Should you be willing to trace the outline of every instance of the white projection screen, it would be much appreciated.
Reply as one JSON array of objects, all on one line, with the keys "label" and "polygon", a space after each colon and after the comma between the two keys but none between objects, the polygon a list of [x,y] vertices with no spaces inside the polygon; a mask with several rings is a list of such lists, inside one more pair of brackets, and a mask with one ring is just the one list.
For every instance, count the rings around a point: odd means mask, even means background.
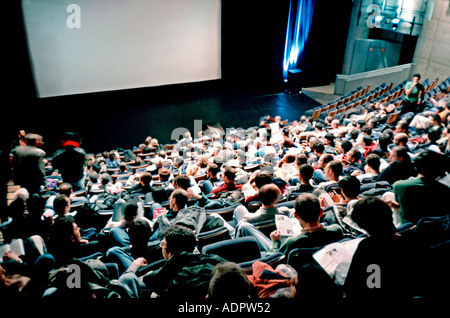
[{"label": "white projection screen", "polygon": [[122,89],[157,86],[220,79],[221,75],[220,61],[221,7],[221,0],[74,0],[70,1],[58,0],[22,0],[23,15],[34,79],[39,97],[45,97]]}]

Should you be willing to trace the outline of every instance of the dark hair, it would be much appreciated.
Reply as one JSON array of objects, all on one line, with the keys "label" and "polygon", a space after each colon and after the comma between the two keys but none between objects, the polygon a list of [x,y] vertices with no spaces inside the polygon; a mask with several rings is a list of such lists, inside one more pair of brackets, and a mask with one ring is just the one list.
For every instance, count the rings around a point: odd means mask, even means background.
[{"label": "dark hair", "polygon": [[357,149],[355,148],[351,150],[351,158],[353,158],[356,162],[360,160],[362,155],[361,156],[361,152]]},{"label": "dark hair", "polygon": [[359,195],[360,191],[360,183],[359,179],[353,176],[344,176],[339,182],[339,186],[346,196],[350,198],[355,198]]},{"label": "dark hair", "polygon": [[304,180],[308,182],[312,177],[314,172],[314,168],[311,165],[307,164],[302,164],[299,169],[299,173],[302,177]]},{"label": "dark hair", "polygon": [[262,186],[259,191],[259,196],[261,201],[263,205],[269,205],[275,201],[278,198],[279,194],[279,190],[275,184],[267,184],[263,186]]},{"label": "dark hair", "polygon": [[[434,143],[440,138],[441,134],[441,127],[435,126],[431,127],[427,130],[427,135],[430,142]],[[440,118],[439,115],[438,117]]]},{"label": "dark hair", "polygon": [[224,171],[224,176],[226,176],[230,181],[234,181],[235,179],[235,169],[231,167],[226,167]]},{"label": "dark hair", "polygon": [[343,169],[342,163],[337,161],[336,161],[333,160],[328,163],[329,167],[333,173],[336,178],[337,178],[342,175]]},{"label": "dark hair", "polygon": [[380,157],[376,154],[369,154],[366,158],[366,164],[373,169],[378,172],[380,167],[381,161],[380,162]]},{"label": "dark hair", "polygon": [[356,203],[351,214],[351,219],[360,227],[372,235],[377,236],[389,236],[395,234],[396,229],[393,223],[392,211],[388,204],[376,197],[371,196],[362,199],[357,202]]},{"label": "dark hair", "polygon": [[301,193],[296,199],[294,203],[295,213],[297,217],[308,223],[316,221],[319,219],[321,213],[321,209],[319,200],[317,196],[313,194],[309,193]]},{"label": "dark hair", "polygon": [[166,241],[166,249],[167,253],[175,254],[174,253],[183,251],[192,253],[197,244],[197,239],[195,233],[191,229],[184,226],[178,225],[171,225],[164,233],[164,237]]},{"label": "dark hair", "polygon": [[450,164],[449,162],[450,160],[447,156],[428,149],[426,149],[418,154],[414,161],[414,164],[416,168],[418,173],[430,178],[436,178],[445,174],[445,170],[447,170]]},{"label": "dark hair", "polygon": [[175,177],[174,182],[177,186],[183,188],[181,189],[187,190],[190,186],[190,181],[187,175],[179,175]]},{"label": "dark hair", "polygon": [[413,76],[413,78],[416,77],[419,79],[421,78],[421,74],[417,73],[416,72]]},{"label": "dark hair", "polygon": [[188,199],[188,195],[185,190],[180,189],[176,189],[172,192],[171,196],[174,200],[175,198],[176,203],[179,208],[180,209],[185,208],[183,207],[187,204],[189,197]]},{"label": "dark hair", "polygon": [[132,221],[137,215],[138,210],[138,206],[137,203],[131,202],[130,202],[126,204],[123,214],[124,212],[124,219],[128,221]]},{"label": "dark hair", "polygon": [[352,130],[350,133],[351,139],[356,140],[358,138],[360,131],[356,129]]},{"label": "dark hair", "polygon": [[272,183],[272,175],[265,171],[262,171],[256,176],[254,181],[257,188],[259,189],[266,184],[268,184]]},{"label": "dark hair", "polygon": [[304,155],[302,152],[302,154],[298,154],[296,160],[298,165],[301,166],[302,164],[306,164],[308,162],[308,158],[305,153]]},{"label": "dark hair", "polygon": [[379,146],[382,151],[386,151],[387,150],[389,145],[391,144],[392,140],[392,139],[389,134],[385,133],[383,133],[379,136],[378,140]]},{"label": "dark hair", "polygon": [[149,240],[152,234],[152,230],[149,223],[147,221],[140,219],[135,219],[130,225],[128,231],[134,259],[135,258],[145,255],[147,248]]},{"label": "dark hair", "polygon": [[368,135],[364,135],[363,137],[363,141],[366,146],[370,146],[371,145],[373,141],[372,137]]},{"label": "dark hair", "polygon": [[208,172],[212,173],[213,175],[217,175],[217,174],[219,171],[220,170],[217,164],[213,163],[209,163],[208,166]]},{"label": "dark hair", "polygon": [[325,149],[325,148],[324,144],[320,141],[315,141],[317,142],[314,142],[312,146],[312,150],[313,150],[319,153],[323,153]]},{"label": "dark hair", "polygon": [[59,194],[61,195],[56,196],[53,202],[53,209],[58,216],[63,216],[65,208],[70,204],[68,196],[64,194]]},{"label": "dark hair", "polygon": [[353,146],[353,144],[347,139],[343,139],[341,143],[341,147],[344,152],[348,152]]},{"label": "dark hair", "polygon": [[142,181],[145,185],[149,185],[150,184],[152,180],[152,176],[151,173],[147,172],[143,172],[140,177],[140,181]]},{"label": "dark hair", "polygon": [[255,293],[253,284],[249,281],[245,272],[238,264],[231,262],[224,262],[216,265],[212,272],[208,292],[208,297],[211,299],[224,301],[237,300],[247,300],[256,296]]}]

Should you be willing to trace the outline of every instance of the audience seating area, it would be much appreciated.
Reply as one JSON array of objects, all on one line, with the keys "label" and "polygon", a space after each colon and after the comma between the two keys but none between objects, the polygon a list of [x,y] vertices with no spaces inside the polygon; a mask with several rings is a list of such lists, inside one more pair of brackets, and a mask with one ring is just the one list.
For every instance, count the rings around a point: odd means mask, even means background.
[{"label": "audience seating area", "polygon": [[[163,146],[150,137],[144,141],[137,141],[134,149],[106,149],[103,153],[87,154],[82,187],[73,186],[69,209],[60,216],[50,199],[55,202],[65,181],[60,171],[52,166],[53,156],[44,157],[46,182],[37,193],[31,193],[14,181],[15,169],[11,166],[13,179],[8,183],[8,209],[1,214],[0,249],[21,238],[23,249],[18,258],[10,255],[0,261],[7,274],[31,277],[30,288],[12,288],[6,279],[16,279],[9,276],[2,280],[0,300],[20,297],[51,298],[56,288],[50,283],[59,267],[50,268],[35,286],[36,276],[30,275],[52,251],[51,230],[58,220],[70,214],[78,225],[83,244],[90,246],[75,257],[79,260],[94,260],[107,265],[103,276],[110,282],[126,282],[125,278],[130,272],[121,269],[122,264],[109,256],[113,248],[119,247],[134,259],[131,231],[138,218],[147,222],[153,229],[144,254],[145,267],[133,272],[138,280],[140,275],[162,268],[166,262],[161,234],[162,219],[156,213],[172,211],[174,205],[171,194],[182,187],[190,198],[184,208],[204,212],[205,219],[197,236],[196,254],[217,255],[230,262],[237,263],[247,276],[255,274],[255,266],[262,262],[273,275],[271,279],[289,279],[303,272],[308,264],[321,268],[312,256],[327,245],[296,247],[285,254],[278,250],[269,252],[260,248],[258,236],[237,234],[242,221],[236,219],[236,210],[245,208],[250,214],[260,213],[266,205],[262,204],[260,188],[255,185],[255,177],[266,172],[279,190],[277,202],[272,207],[285,212],[294,223],[303,224],[297,219],[296,203],[304,192],[319,197],[322,211],[319,221],[324,226],[338,225],[343,233],[340,244],[367,239],[367,233],[351,222],[350,205],[367,197],[375,197],[389,204],[392,211],[392,223],[398,233],[416,246],[424,249],[439,261],[449,250],[449,203],[444,203],[440,211],[423,210],[417,223],[402,219],[406,203],[394,201],[399,197],[394,188],[400,181],[420,177],[416,171],[405,178],[395,174],[395,182],[390,183],[384,177],[393,164],[399,160],[396,147],[406,146],[408,158],[400,161],[409,161],[413,167],[421,153],[427,150],[436,151],[448,159],[450,152],[449,134],[450,78],[444,79],[423,80],[422,108],[413,115],[402,112],[408,78],[400,83],[384,83],[374,88],[361,86],[342,97],[298,115],[298,119],[285,121],[275,114],[255,120],[255,126],[239,130],[208,129],[198,136],[185,135],[184,139]],[[102,286],[123,297],[151,298],[159,296],[141,282],[134,295],[130,287],[111,287],[113,283]],[[269,241],[277,227],[274,215],[251,225]],[[358,192],[348,196],[339,186],[344,178],[358,181]],[[232,169],[236,189],[214,192],[230,180],[225,175],[226,169]],[[449,166],[440,168],[445,172],[432,180],[449,187]],[[136,215],[128,220],[125,211],[130,204],[137,207]],[[312,166],[313,176],[300,176],[301,166]],[[425,126],[411,126],[416,116],[425,117]],[[187,176],[189,184],[186,189],[176,182],[180,176]],[[370,154],[377,157],[378,167],[368,167]],[[330,161],[340,165],[341,172],[331,172]],[[38,248],[30,239],[42,238],[43,247]],[[290,268],[292,275],[280,274],[282,266]],[[439,130],[439,137],[428,137],[432,128]],[[304,191],[299,188],[304,179],[311,189]],[[400,144],[396,137],[404,134],[407,140]],[[448,271],[433,274],[448,279]],[[438,121],[432,121],[431,114],[443,115]],[[423,200],[448,200],[444,198],[422,197]],[[413,296],[420,298],[429,296],[426,291]],[[211,167],[217,167],[219,171],[215,177]],[[17,154],[12,147],[11,162]],[[283,297],[295,297],[287,292]],[[435,269],[444,271],[442,264]],[[273,289],[272,297],[279,294]],[[344,291],[340,297],[348,297]],[[330,281],[335,278],[329,273]],[[15,262],[21,266],[11,266]]]}]

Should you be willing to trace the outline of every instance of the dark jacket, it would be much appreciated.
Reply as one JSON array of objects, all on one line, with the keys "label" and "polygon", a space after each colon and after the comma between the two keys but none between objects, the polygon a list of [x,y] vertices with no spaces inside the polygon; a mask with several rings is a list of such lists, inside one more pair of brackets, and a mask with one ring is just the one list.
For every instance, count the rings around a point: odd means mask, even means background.
[{"label": "dark jacket", "polygon": [[73,183],[80,181],[82,179],[84,172],[84,167],[86,159],[86,154],[85,150],[81,148],[77,148],[70,145],[56,151],[53,156],[52,162],[52,166],[54,169],[58,169],[62,176],[64,182]]},{"label": "dark jacket", "polygon": [[216,264],[227,261],[216,255],[212,255],[197,254],[186,252],[177,252],[159,269],[143,277],[143,281],[148,289],[164,298],[169,297],[172,299],[204,299],[207,293],[212,271]]}]

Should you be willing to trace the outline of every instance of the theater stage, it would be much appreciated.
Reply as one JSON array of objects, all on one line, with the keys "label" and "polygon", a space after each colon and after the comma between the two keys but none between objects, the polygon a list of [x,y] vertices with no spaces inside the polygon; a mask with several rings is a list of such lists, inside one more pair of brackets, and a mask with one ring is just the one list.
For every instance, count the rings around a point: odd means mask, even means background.
[{"label": "theater stage", "polygon": [[170,143],[172,133],[175,128],[184,127],[194,133],[194,121],[200,121],[204,125],[219,124],[223,127],[247,128],[258,125],[260,118],[265,115],[280,116],[284,119],[293,120],[298,119],[305,111],[323,103],[327,96],[317,100],[308,96],[318,97],[317,93],[304,88],[302,93],[289,94],[281,90],[267,90],[224,88],[213,81],[199,84],[180,85],[88,94],[36,99],[29,102],[33,105],[19,118],[15,117],[14,127],[43,135],[45,143],[44,148],[49,156],[59,147],[59,139],[63,131],[79,131],[83,138],[83,148],[89,153],[96,153],[118,147],[127,148],[140,144],[148,135],[156,138],[162,143]]}]

